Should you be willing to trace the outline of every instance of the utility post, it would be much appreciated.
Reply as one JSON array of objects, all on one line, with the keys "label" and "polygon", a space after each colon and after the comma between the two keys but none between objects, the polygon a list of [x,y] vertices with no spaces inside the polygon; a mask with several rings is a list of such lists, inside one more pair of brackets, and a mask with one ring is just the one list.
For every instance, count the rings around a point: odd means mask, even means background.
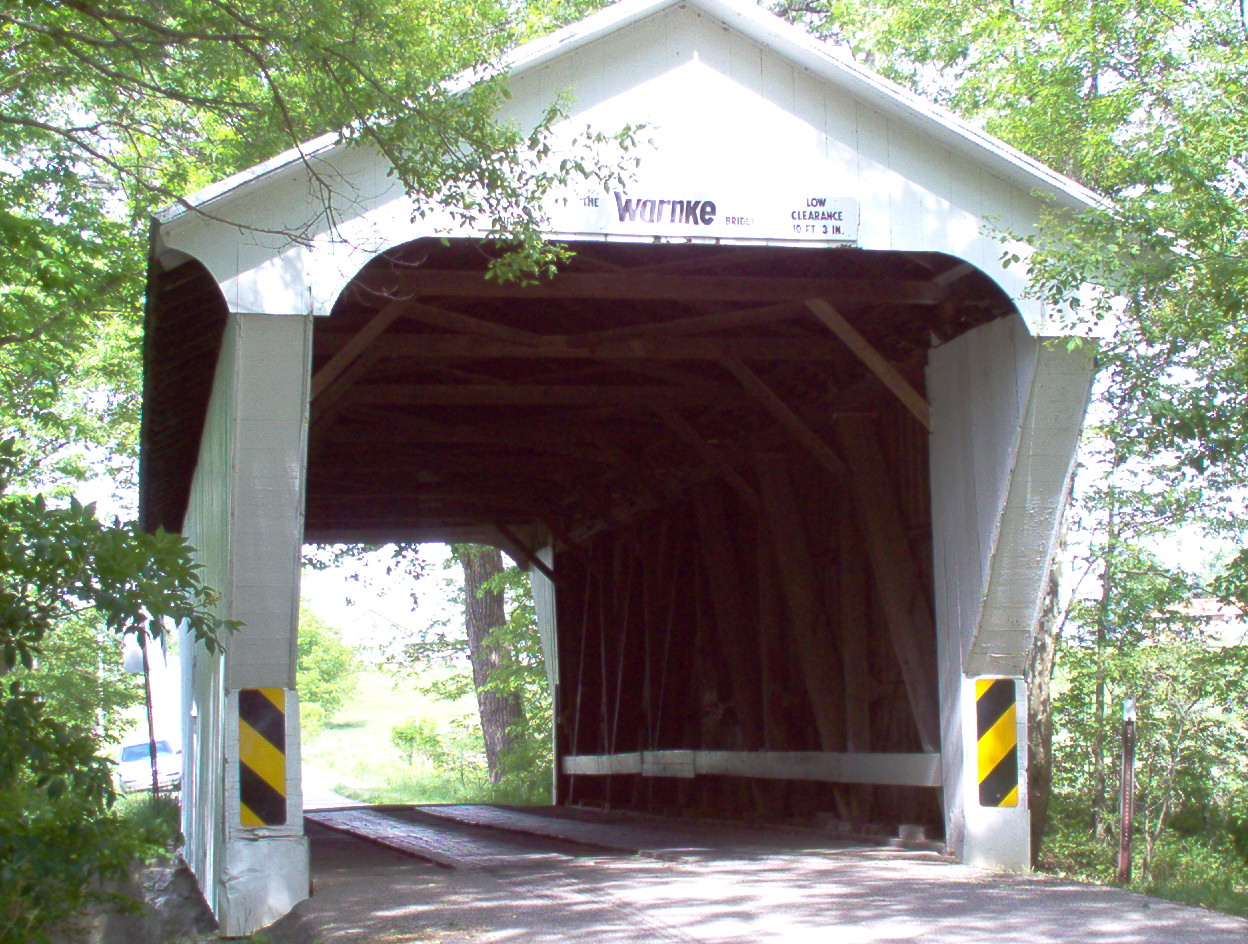
[{"label": "utility post", "polygon": [[142,657],[142,667],[144,679],[145,704],[148,733],[149,757],[151,767],[152,787],[152,796],[154,801],[159,795],[159,780],[154,723],[150,666],[147,644],[147,629],[143,628],[139,635]]},{"label": "utility post", "polygon": [[1121,885],[1130,882],[1132,867],[1132,845],[1134,802],[1134,769],[1136,734],[1136,703],[1134,698],[1125,698],[1123,703],[1122,758],[1120,782],[1120,812],[1119,831],[1120,835],[1117,880]]}]

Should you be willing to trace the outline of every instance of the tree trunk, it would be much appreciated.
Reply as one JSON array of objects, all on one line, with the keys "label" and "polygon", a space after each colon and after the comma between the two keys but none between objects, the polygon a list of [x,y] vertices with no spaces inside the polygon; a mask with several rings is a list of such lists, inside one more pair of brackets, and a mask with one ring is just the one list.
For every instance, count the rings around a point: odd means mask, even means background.
[{"label": "tree trunk", "polygon": [[1047,814],[1052,789],[1053,767],[1052,741],[1053,727],[1051,683],[1060,636],[1059,568],[1055,563],[1049,573],[1045,597],[1029,656],[1027,671],[1028,725],[1028,764],[1027,773],[1030,816],[1032,865],[1037,865],[1047,824]]},{"label": "tree trunk", "polygon": [[484,589],[487,581],[503,572],[501,553],[497,549],[478,546],[456,548],[456,555],[464,571],[465,622],[474,681],[484,741],[490,783],[498,783],[501,777],[501,759],[511,747],[510,728],[524,719],[523,705],[519,693],[493,691],[486,687],[493,673],[509,656],[491,637],[492,633],[506,623],[503,592]]},{"label": "tree trunk", "polygon": [[1107,790],[1105,762],[1105,728],[1106,694],[1105,651],[1108,645],[1110,614],[1114,591],[1116,543],[1116,492],[1111,484],[1108,496],[1109,503],[1106,546],[1101,598],[1097,607],[1095,636],[1097,668],[1094,707],[1094,734],[1092,747],[1093,775],[1091,804],[1092,810],[1091,831],[1093,839],[1108,835],[1107,806]]}]

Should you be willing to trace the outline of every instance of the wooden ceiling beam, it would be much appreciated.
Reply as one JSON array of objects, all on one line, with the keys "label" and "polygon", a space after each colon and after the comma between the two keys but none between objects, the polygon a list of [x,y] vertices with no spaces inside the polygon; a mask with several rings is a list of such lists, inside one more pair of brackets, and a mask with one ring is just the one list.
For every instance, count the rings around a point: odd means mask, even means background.
[{"label": "wooden ceiling beam", "polygon": [[337,418],[350,404],[350,395],[358,381],[375,365],[381,355],[378,347],[370,347],[354,360],[312,399],[309,409],[309,417],[310,427],[314,430],[332,425]]},{"label": "wooden ceiling beam", "polygon": [[721,453],[716,449],[682,416],[674,409],[667,407],[659,407],[658,412],[677,437],[682,441],[708,466],[717,471],[756,513],[761,510],[761,503],[758,495]]},{"label": "wooden ceiling beam", "polygon": [[707,247],[707,252],[693,259],[681,259],[659,263],[646,263],[632,266],[604,260],[592,254],[595,247],[578,247],[573,266],[586,265],[600,272],[625,272],[635,275],[645,275],[682,273],[696,273],[702,270],[713,269],[726,265],[735,266],[773,257],[774,247],[745,248],[741,247]]},{"label": "wooden ceiling beam", "polygon": [[362,354],[375,344],[380,336],[400,315],[406,307],[406,302],[392,302],[381,309],[332,356],[329,361],[314,373],[311,382],[311,396],[313,401]]},{"label": "wooden ceiling beam", "polygon": [[488,522],[494,516],[534,518],[542,513],[544,509],[554,509],[565,515],[576,510],[577,504],[561,494],[558,498],[537,495],[523,496],[479,489],[476,496],[462,492],[449,494],[436,493],[420,497],[409,496],[402,492],[379,493],[375,495],[343,496],[333,501],[308,499],[307,515],[321,517],[337,517],[359,513],[370,514],[377,510],[391,509],[397,516],[416,516],[437,517],[454,514],[475,516],[479,521]]},{"label": "wooden ceiling beam", "polygon": [[811,299],[805,303],[815,317],[835,335],[843,341],[846,346],[901,402],[927,431],[931,430],[930,406],[924,397],[915,390],[890,361],[882,355],[828,302],[822,299]]},{"label": "wooden ceiling beam", "polygon": [[[444,523],[406,523],[382,519],[352,525],[342,526],[332,523],[305,528],[305,540],[309,543],[342,544],[379,544],[395,542],[420,543],[486,543],[494,528],[478,521],[456,521]],[[532,522],[527,520],[513,523],[519,528]]]},{"label": "wooden ceiling beam", "polygon": [[627,273],[563,273],[549,281],[536,284],[487,281],[482,270],[413,269],[398,271],[374,270],[361,273],[353,283],[359,291],[393,301],[438,297],[560,299],[768,302],[787,300],[799,302],[809,298],[824,298],[836,304],[860,305],[879,304],[936,304],[944,298],[947,290],[928,281],[903,280],[676,275],[648,275],[643,277]]},{"label": "wooden ceiling beam", "polygon": [[486,338],[539,349],[552,346],[558,341],[542,335],[466,315],[461,313],[412,300],[391,303],[398,304],[403,315],[413,320],[458,332],[473,337]]},{"label": "wooden ceiling beam", "polygon": [[[472,487],[482,491],[499,489],[518,494],[538,494],[558,491],[541,472],[541,464],[508,464],[504,466],[482,462],[475,467],[465,464],[450,468],[442,467],[432,474],[421,468],[408,475],[397,469],[380,470],[363,468],[355,475],[333,475],[321,472],[309,480],[309,494],[318,498],[353,497],[384,494],[407,494],[420,495],[439,490],[456,490],[471,482]],[[578,468],[576,472],[580,478],[598,478],[603,470]],[[352,469],[343,466],[341,471],[349,473]]]},{"label": "wooden ceiling beam", "polygon": [[699,334],[713,331],[772,323],[799,316],[803,313],[802,306],[794,301],[760,307],[716,312],[694,316],[609,329],[569,336],[566,342],[568,346],[584,348],[661,337]]},{"label": "wooden ceiling beam", "polygon": [[[389,541],[404,541],[415,543],[462,540],[468,539],[459,535],[475,534],[474,543],[482,543],[496,531],[488,519],[477,515],[406,518],[399,516],[388,516],[383,512],[319,521],[305,529],[305,539],[310,543],[385,543]],[[522,527],[535,524],[536,520],[528,516],[508,519],[515,526]]]},{"label": "wooden ceiling beam", "polygon": [[[733,355],[743,360],[782,361],[794,360],[823,362],[842,359],[842,348],[821,338],[689,338],[673,336],[659,337],[670,332],[649,330],[654,326],[642,326],[635,329],[619,329],[631,338],[610,343],[538,347],[475,337],[437,335],[388,337],[381,353],[382,358],[418,360],[502,359],[601,360],[717,361]],[[799,306],[786,306],[787,310],[799,315]]]},{"label": "wooden ceiling beam", "polygon": [[643,409],[656,403],[687,401],[691,398],[718,402],[722,395],[718,390],[705,392],[684,387],[629,385],[546,386],[533,384],[508,386],[479,384],[451,385],[370,384],[356,386],[353,403],[364,405],[373,404],[416,406],[609,406],[621,409]]},{"label": "wooden ceiling beam", "polygon": [[492,521],[493,526],[510,545],[507,549],[514,554],[518,554],[522,559],[520,563],[526,564],[530,567],[536,569],[552,583],[558,585],[560,580],[556,573],[538,556],[535,550],[531,548],[510,528],[500,520]]},{"label": "wooden ceiling beam", "polygon": [[402,458],[397,453],[404,447],[416,447],[419,451],[412,454],[410,464],[418,469],[422,457],[433,447],[450,446],[468,446],[497,447],[511,455],[513,450],[522,449],[549,456],[566,456],[604,463],[608,461],[606,454],[594,447],[584,430],[568,430],[563,433],[524,429],[527,424],[518,424],[515,432],[481,431],[468,426],[454,427],[424,425],[388,428],[383,437],[374,427],[351,424],[328,430],[318,438],[319,458],[341,455],[342,461],[348,465],[367,451],[368,446],[380,447],[397,462]]},{"label": "wooden ceiling beam", "polygon": [[[396,481],[417,485],[433,476],[452,475],[475,471],[478,481],[488,468],[494,477],[501,480],[532,473],[537,478],[549,464],[552,457],[508,453],[509,461],[501,464],[495,455],[481,452],[469,454],[458,452],[448,454],[442,449],[423,451],[409,461],[392,456],[388,458],[376,453],[361,455],[346,451],[334,457],[335,461],[323,463],[309,472],[309,484],[334,483],[353,478],[370,478],[391,477]],[[560,456],[562,466],[580,467],[597,472],[605,465],[602,455]]]}]

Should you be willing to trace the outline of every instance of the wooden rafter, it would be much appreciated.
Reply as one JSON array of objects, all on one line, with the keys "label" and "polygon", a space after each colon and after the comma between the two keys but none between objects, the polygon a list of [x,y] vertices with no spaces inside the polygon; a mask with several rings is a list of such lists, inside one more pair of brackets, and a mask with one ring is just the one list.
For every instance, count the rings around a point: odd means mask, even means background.
[{"label": "wooden rafter", "polygon": [[350,392],[354,389],[355,384],[375,365],[380,356],[380,349],[374,345],[365,349],[352,361],[347,365],[326,385],[322,387],[312,401],[310,407],[310,423],[315,428],[331,425],[344,408],[348,405]]},{"label": "wooden rafter", "polygon": [[499,533],[510,545],[506,550],[519,554],[527,566],[537,570],[550,581],[556,585],[560,584],[560,579],[552,569],[514,531],[501,521],[496,520],[491,523]]},{"label": "wooden rafter", "polygon": [[327,363],[315,372],[311,381],[311,396],[314,400],[359,357],[373,346],[381,335],[401,314],[406,306],[404,302],[392,302],[381,309],[331,357]]},{"label": "wooden rafter", "polygon": [[[321,508],[350,507],[362,496],[375,503],[389,505],[399,509],[409,506],[418,506],[433,502],[447,500],[463,504],[482,505],[496,499],[511,504],[528,504],[533,498],[541,498],[534,481],[514,482],[510,485],[496,484],[486,492],[476,481],[463,481],[412,485],[407,487],[385,488],[366,488],[362,495],[346,493],[340,488],[329,494],[316,494],[311,498]],[[549,486],[550,495],[559,494],[558,489]]]},{"label": "wooden rafter", "polygon": [[799,442],[827,469],[837,476],[845,473],[845,465],[823,438],[817,433],[780,397],[756,374],[736,358],[726,358],[722,363],[741,383],[744,388]]},{"label": "wooden rafter", "polygon": [[554,423],[545,418],[537,418],[518,425],[513,421],[508,429],[465,421],[453,424],[439,423],[411,418],[396,418],[376,423],[387,423],[384,441],[379,441],[374,423],[341,425],[324,432],[322,436],[326,443],[349,451],[349,455],[358,455],[364,447],[380,447],[398,460],[395,450],[401,447],[431,447],[494,446],[506,449],[518,448],[557,455],[568,455],[603,462],[608,459],[587,425],[576,426],[574,410],[566,423]]},{"label": "wooden rafter", "polygon": [[475,337],[486,338],[540,349],[551,345],[551,341],[542,335],[489,321],[413,300],[399,303],[402,315],[414,320],[455,331]]},{"label": "wooden rafter", "polygon": [[754,511],[761,511],[761,502],[756,492],[742,477],[721,453],[716,449],[678,412],[673,408],[662,406],[656,410],[672,431],[711,468],[717,471]]},{"label": "wooden rafter", "polygon": [[705,274],[707,270],[717,269],[727,265],[735,266],[767,258],[773,250],[769,247],[760,247],[747,249],[739,247],[720,247],[715,251],[700,255],[694,259],[683,259],[629,266],[599,258],[595,253],[596,246],[588,244],[578,250],[573,264],[579,268],[583,267],[602,272],[627,272],[636,276],[678,273]]},{"label": "wooden rafter", "polygon": [[924,397],[916,391],[888,360],[879,353],[830,303],[822,299],[811,299],[805,303],[820,322],[833,332],[902,403],[927,430],[931,430],[930,408]]},{"label": "wooden rafter", "polygon": [[707,313],[699,315],[584,333],[567,337],[564,341],[569,348],[588,348],[663,337],[693,335],[715,331],[774,323],[799,316],[803,311],[801,304],[787,302],[760,307]]}]

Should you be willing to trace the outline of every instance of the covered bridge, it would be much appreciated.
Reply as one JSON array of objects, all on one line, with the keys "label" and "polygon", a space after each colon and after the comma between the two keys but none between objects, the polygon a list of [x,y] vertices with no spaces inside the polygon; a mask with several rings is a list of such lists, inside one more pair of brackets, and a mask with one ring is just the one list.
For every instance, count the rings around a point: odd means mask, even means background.
[{"label": "covered bridge", "polygon": [[246,623],[222,658],[184,644],[186,854],[226,934],[245,934],[277,918],[308,893],[307,847],[302,832],[295,654],[300,548],[304,542],[479,541],[501,545],[533,573],[556,699],[554,802],[783,821],[822,815],[850,823],[922,824],[968,863],[1019,870],[1028,864],[1024,664],[1041,602],[1092,374],[1088,353],[1049,343],[1045,308],[1026,296],[1026,265],[1002,268],[1003,251],[1028,257],[1026,244],[1000,241],[991,229],[1032,232],[1044,204],[1081,211],[1094,202],[1082,188],[838,55],[745,0],[628,0],[515,52],[506,116],[529,121],[562,89],[575,93],[568,127],[647,125],[636,180],[609,192],[589,187],[550,204],[551,235],[576,251],[556,279],[529,286],[486,281],[476,233],[417,218],[378,153],[324,141],[221,183],[161,217],[153,230],[142,447],[142,522],[188,535],[228,616]]}]

